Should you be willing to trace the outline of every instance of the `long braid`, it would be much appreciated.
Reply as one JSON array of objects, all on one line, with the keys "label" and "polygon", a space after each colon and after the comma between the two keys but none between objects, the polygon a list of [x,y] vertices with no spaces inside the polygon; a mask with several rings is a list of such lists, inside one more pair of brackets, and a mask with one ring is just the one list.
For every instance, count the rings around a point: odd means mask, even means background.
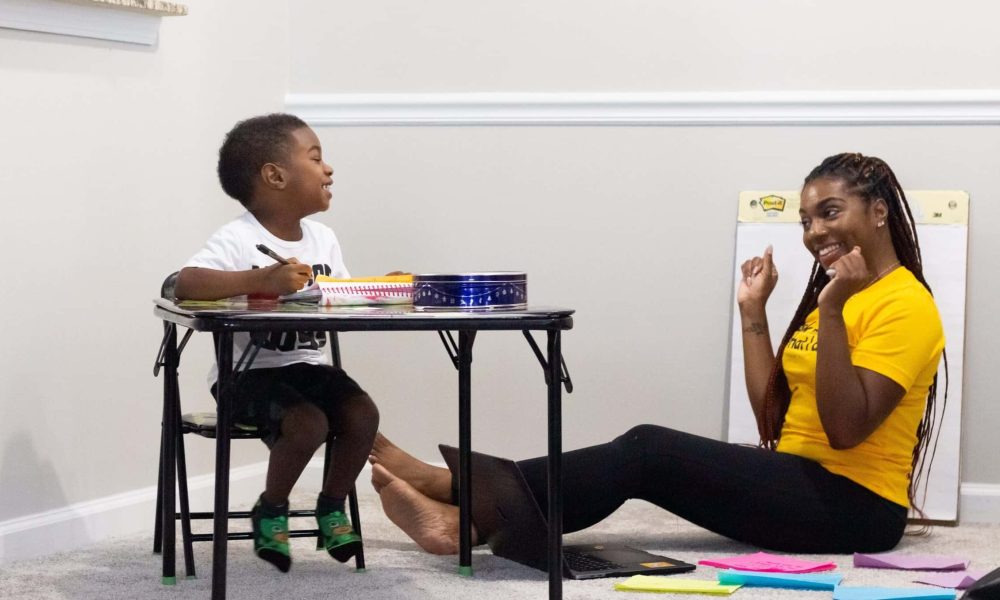
[{"label": "long braid", "polygon": [[[937,373],[934,377],[928,391],[928,397],[923,417],[917,428],[917,441],[912,454],[911,481],[908,491],[908,499],[920,517],[925,517],[921,504],[924,499],[918,504],[914,496],[923,476],[928,473],[933,462],[940,436],[940,430],[937,426]],[[905,211],[905,221],[902,217],[890,222],[893,244],[901,263],[908,268],[926,289],[933,295],[932,291],[923,274],[921,252],[915,229],[915,222],[903,191],[891,170],[886,166],[888,173],[888,184],[892,190],[898,193],[899,203]],[[941,414],[947,409],[948,381],[947,354],[945,349],[943,355],[945,370],[945,387],[942,401]],[[912,239],[912,244],[905,244],[899,240]],[[933,435],[933,444],[929,443]],[[905,234],[912,234],[911,238]]]},{"label": "long braid", "polygon": [[813,268],[806,290],[778,348],[775,365],[771,372],[767,386],[763,414],[763,422],[757,424],[761,437],[761,446],[776,450],[782,424],[790,402],[791,395],[784,369],[780,368],[785,347],[793,335],[804,323],[807,316],[817,307],[819,293],[830,279],[818,262],[814,262]]},{"label": "long braid", "polygon": [[[933,296],[932,291],[923,274],[921,252],[914,219],[903,190],[891,169],[882,160],[867,156],[866,161],[874,163],[875,175],[870,197],[883,199],[887,204],[894,203],[900,210],[890,210],[888,220],[893,246],[899,260]],[[914,447],[911,462],[911,481],[908,490],[908,499],[918,514],[923,517],[923,511],[915,496],[921,478],[928,473],[933,462],[941,430],[937,426],[937,375],[936,373],[929,388],[923,417],[916,430],[917,443]],[[946,379],[941,412],[947,408],[947,355],[945,350],[943,354]]]},{"label": "long braid", "polygon": [[[804,185],[820,178],[838,179],[848,185],[851,191],[869,202],[881,199],[888,209],[887,220],[892,243],[900,264],[909,270],[928,291],[932,292],[923,275],[921,252],[914,219],[903,190],[891,168],[879,158],[864,156],[858,153],[844,153],[827,158],[806,177]],[[782,365],[784,349],[794,333],[804,322],[809,313],[817,307],[819,294],[829,281],[825,271],[816,261],[804,294],[779,347],[766,392],[762,423],[758,423],[762,446],[772,449],[776,448],[791,395]],[[940,432],[936,425],[937,374],[929,388],[923,417],[916,430],[917,443],[913,449],[910,484],[908,488],[908,499],[917,512],[923,517],[923,512],[916,502],[915,493],[922,476],[929,472],[935,454]],[[947,357],[944,353],[946,379],[942,411],[947,407]],[[928,442],[934,436],[933,444]]]}]

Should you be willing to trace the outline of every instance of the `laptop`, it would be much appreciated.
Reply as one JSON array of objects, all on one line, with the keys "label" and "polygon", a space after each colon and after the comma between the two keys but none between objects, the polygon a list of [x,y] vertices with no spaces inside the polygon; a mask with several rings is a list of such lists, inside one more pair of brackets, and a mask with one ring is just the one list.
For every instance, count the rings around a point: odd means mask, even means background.
[{"label": "laptop", "polygon": [[[472,518],[481,542],[485,541],[495,555],[547,572],[548,525],[544,516],[517,464],[510,460],[472,452]],[[622,545],[612,544],[588,544],[584,545],[564,545],[562,570],[565,576],[574,579],[587,579],[645,574],[668,574],[692,571],[695,565]],[[459,460],[457,448],[440,444],[439,449],[452,472],[457,474]]]}]

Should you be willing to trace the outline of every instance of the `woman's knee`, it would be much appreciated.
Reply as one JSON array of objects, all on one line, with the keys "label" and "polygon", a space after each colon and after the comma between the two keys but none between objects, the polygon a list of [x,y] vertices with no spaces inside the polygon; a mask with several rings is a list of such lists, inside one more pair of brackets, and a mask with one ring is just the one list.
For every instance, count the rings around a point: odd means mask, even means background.
[{"label": "woman's knee", "polygon": [[627,432],[615,439],[613,443],[625,457],[628,462],[643,462],[648,458],[654,456],[661,457],[678,452],[684,452],[686,447],[685,440],[689,439],[688,434],[658,425],[642,424],[631,428]]},{"label": "woman's knee", "polygon": [[648,447],[650,443],[656,440],[662,439],[670,430],[661,426],[649,424],[641,424],[631,428],[625,433],[618,438],[618,441],[627,445],[642,448]]}]

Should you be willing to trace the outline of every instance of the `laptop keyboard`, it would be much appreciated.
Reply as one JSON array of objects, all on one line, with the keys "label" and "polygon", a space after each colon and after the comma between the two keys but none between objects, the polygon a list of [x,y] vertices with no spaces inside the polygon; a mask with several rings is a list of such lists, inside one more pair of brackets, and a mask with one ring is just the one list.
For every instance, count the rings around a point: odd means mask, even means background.
[{"label": "laptop keyboard", "polygon": [[587,555],[574,553],[564,553],[564,559],[571,570],[580,572],[599,571],[622,569],[625,566],[614,562],[599,558]]}]

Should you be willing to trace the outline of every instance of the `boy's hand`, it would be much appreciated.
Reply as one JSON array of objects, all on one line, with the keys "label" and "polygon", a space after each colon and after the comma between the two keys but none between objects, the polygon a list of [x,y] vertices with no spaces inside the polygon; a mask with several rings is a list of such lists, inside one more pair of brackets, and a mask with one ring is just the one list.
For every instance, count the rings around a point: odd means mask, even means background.
[{"label": "boy's hand", "polygon": [[279,263],[261,269],[263,275],[261,293],[268,295],[278,296],[293,293],[303,288],[313,275],[310,265],[300,263],[294,258],[289,258],[287,266]]}]

